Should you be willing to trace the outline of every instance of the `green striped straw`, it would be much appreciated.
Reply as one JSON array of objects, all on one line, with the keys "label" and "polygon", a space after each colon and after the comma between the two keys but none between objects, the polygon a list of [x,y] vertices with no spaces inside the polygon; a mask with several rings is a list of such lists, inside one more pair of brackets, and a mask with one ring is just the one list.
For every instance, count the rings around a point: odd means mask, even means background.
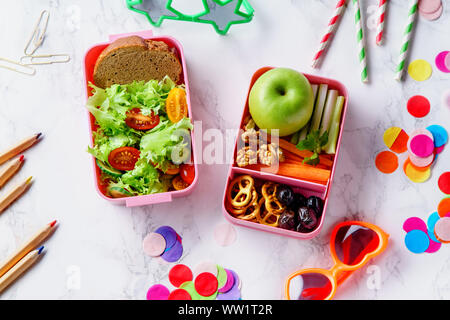
[{"label": "green striped straw", "polygon": [[355,15],[355,22],[357,34],[358,50],[358,55],[360,64],[361,74],[361,78],[362,82],[368,82],[368,75],[366,58],[366,54],[364,37],[363,28],[361,20],[361,11],[360,9],[359,0],[353,0],[353,3]]},{"label": "green striped straw", "polygon": [[410,8],[408,15],[408,20],[405,32],[404,32],[402,45],[400,53],[399,60],[396,72],[395,80],[401,81],[402,79],[406,63],[408,52],[410,45],[412,33],[414,26],[418,10],[418,0],[412,0]]}]

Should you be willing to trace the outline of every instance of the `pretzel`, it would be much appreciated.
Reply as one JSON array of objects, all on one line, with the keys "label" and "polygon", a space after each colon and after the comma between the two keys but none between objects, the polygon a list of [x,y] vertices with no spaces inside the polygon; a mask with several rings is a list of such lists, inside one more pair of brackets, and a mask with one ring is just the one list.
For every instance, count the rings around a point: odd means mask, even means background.
[{"label": "pretzel", "polygon": [[243,175],[236,178],[232,180],[228,189],[227,194],[227,202],[236,208],[243,208],[249,204],[253,197],[252,190],[254,190],[254,180],[251,176],[247,175]]},{"label": "pretzel", "polygon": [[254,188],[252,188],[251,194],[252,192],[252,197],[250,201],[246,206],[242,207],[236,207],[231,204],[227,201],[227,207],[228,211],[234,215],[242,215],[246,213],[251,206],[258,202],[258,194]]},{"label": "pretzel", "polygon": [[259,201],[260,209],[257,213],[257,214],[256,218],[259,223],[270,226],[277,227],[278,227],[279,223],[280,214],[275,214],[275,213],[268,210],[265,206],[265,200],[266,199],[262,198]]},{"label": "pretzel", "polygon": [[279,202],[279,201],[276,195],[277,193],[277,189],[279,185],[273,182],[266,182],[262,187],[261,192],[265,201],[265,207],[270,213],[275,214],[280,214],[285,210],[285,206]]}]

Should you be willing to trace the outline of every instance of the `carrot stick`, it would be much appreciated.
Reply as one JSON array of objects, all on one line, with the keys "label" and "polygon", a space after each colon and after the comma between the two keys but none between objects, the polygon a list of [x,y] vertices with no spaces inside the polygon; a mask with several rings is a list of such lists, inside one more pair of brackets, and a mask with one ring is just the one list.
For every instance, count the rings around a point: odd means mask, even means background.
[{"label": "carrot stick", "polygon": [[324,169],[328,170],[330,169],[329,167],[322,164],[319,164],[314,166],[306,164],[303,163],[303,160],[300,160],[300,161],[288,158],[285,158],[285,161],[279,162],[281,163],[292,164],[296,165],[299,164],[308,167]]},{"label": "carrot stick", "polygon": [[[311,157],[314,154],[310,151],[306,150],[300,150],[293,144],[283,139],[279,139],[279,144],[280,148],[284,151],[285,150],[303,158]],[[320,163],[329,167],[333,166],[333,162],[322,155],[319,155]]]},{"label": "carrot stick", "polygon": [[326,184],[330,177],[330,170],[318,168],[301,164],[280,163],[279,165],[278,174],[298,179],[311,181],[318,182]]}]

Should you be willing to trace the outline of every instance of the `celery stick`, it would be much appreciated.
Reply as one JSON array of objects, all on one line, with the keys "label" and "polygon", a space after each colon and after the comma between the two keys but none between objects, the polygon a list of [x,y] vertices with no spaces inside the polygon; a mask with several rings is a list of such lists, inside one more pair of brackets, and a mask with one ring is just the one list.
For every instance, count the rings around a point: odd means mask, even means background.
[{"label": "celery stick", "polygon": [[343,96],[339,96],[337,99],[333,114],[329,131],[329,137],[327,145],[322,149],[328,154],[335,154],[336,152],[336,146],[340,130],[340,123],[342,111],[344,103],[344,99],[345,100]]},{"label": "celery stick", "polygon": [[[300,130],[293,135],[291,139],[291,143],[296,144],[300,141],[305,139],[307,135],[309,127],[309,125],[311,121],[311,118],[306,125]],[[311,84],[313,95],[313,104],[314,106],[317,98],[317,94],[319,86],[320,85],[313,84],[312,86]],[[314,113],[314,108],[313,111]]]},{"label": "celery stick", "polygon": [[337,90],[332,90],[328,91],[326,103],[323,114],[320,129],[320,134],[321,136],[324,132],[329,130],[331,118],[336,104],[336,101],[338,94]]},{"label": "celery stick", "polygon": [[316,100],[316,102],[313,115],[311,120],[311,124],[309,129],[309,133],[310,133],[319,129],[323,111],[326,100],[327,93],[328,89],[328,85],[322,83],[319,87],[318,96]]}]

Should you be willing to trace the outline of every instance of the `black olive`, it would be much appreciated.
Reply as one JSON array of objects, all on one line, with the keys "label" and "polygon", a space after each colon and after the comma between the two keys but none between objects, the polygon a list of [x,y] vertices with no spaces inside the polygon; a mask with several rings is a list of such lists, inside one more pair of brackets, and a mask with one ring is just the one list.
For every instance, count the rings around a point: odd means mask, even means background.
[{"label": "black olive", "polygon": [[292,189],[288,186],[284,185],[282,185],[277,188],[277,193],[276,195],[278,200],[284,205],[289,206],[292,202],[294,198],[294,194]]},{"label": "black olive", "polygon": [[296,212],[297,212],[300,207],[306,206],[306,203],[307,199],[303,195],[299,193],[295,193],[293,197],[293,200],[291,204],[290,203],[290,208]]},{"label": "black olive", "polygon": [[295,230],[297,223],[297,218],[295,213],[291,210],[287,210],[281,214],[279,222],[279,227],[285,229],[291,230]]},{"label": "black olive", "polygon": [[306,207],[300,207],[298,211],[298,219],[300,224],[305,228],[309,230],[313,229],[317,226],[318,222],[318,221],[315,209],[310,208]]},{"label": "black olive", "polygon": [[311,208],[315,210],[318,216],[322,214],[323,206],[323,200],[316,196],[311,196],[307,199],[306,206],[309,208]]}]

